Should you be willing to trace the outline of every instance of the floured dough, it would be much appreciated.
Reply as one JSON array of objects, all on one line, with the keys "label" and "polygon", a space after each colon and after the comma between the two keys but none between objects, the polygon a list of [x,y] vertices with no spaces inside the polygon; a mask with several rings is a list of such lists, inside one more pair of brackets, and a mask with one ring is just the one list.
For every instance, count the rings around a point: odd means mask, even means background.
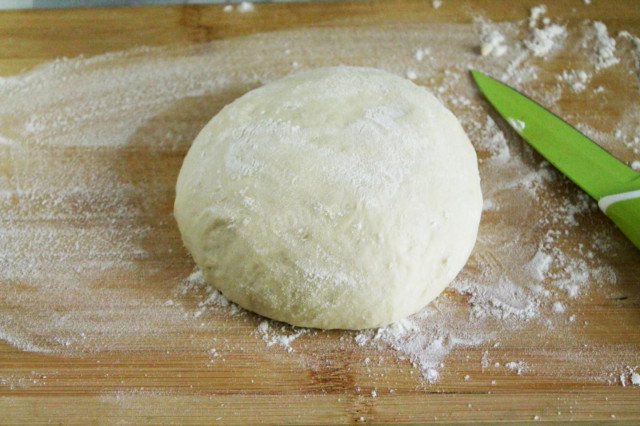
[{"label": "floured dough", "polygon": [[177,182],[175,214],[184,242],[207,281],[237,305],[271,318],[306,327],[356,329],[382,326],[420,310],[451,282],[466,262],[475,243],[482,207],[482,200],[476,156],[473,147],[453,114],[425,89],[403,78],[375,69],[343,66],[317,69],[292,75],[247,93],[223,109],[201,131],[186,157]]}]

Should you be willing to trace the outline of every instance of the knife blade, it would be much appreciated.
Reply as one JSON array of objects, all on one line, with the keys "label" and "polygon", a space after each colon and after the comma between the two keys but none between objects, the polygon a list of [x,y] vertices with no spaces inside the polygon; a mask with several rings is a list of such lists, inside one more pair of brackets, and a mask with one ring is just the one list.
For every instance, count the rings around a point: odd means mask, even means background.
[{"label": "knife blade", "polygon": [[520,136],[553,165],[597,201],[601,210],[610,217],[635,245],[640,249],[640,174],[615,157],[565,121],[525,95],[498,80],[473,69],[471,73],[480,90],[489,102]]}]

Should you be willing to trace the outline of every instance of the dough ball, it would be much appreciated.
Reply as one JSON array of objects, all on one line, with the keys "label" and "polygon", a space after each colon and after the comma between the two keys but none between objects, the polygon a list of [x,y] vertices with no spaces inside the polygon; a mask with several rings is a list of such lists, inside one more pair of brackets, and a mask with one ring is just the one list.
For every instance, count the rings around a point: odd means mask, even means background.
[{"label": "dough ball", "polygon": [[359,329],[382,326],[418,311],[443,291],[465,264],[475,243],[482,207],[482,199],[475,151],[455,117],[428,91],[407,80],[377,69],[341,66],[313,70],[289,76],[251,91],[227,106],[204,127],[187,154],[177,181],[175,215],[185,244],[207,281],[233,302],[259,314],[298,326],[331,329]]}]

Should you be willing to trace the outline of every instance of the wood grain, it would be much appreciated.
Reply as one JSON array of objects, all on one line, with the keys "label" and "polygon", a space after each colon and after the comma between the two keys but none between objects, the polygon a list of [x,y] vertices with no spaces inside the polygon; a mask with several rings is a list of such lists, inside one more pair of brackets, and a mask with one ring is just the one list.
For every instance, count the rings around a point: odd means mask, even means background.
[{"label": "wood grain", "polygon": [[[290,423],[313,424],[375,422],[407,422],[534,421],[534,415],[545,421],[583,420],[600,422],[610,420],[640,421],[640,387],[625,387],[568,376],[558,382],[557,376],[535,374],[520,376],[497,371],[482,371],[479,361],[488,349],[505,359],[518,359],[523,355],[521,342],[536,338],[525,334],[504,343],[497,349],[481,346],[457,350],[446,360],[451,372],[448,379],[432,387],[422,387],[411,366],[387,355],[381,363],[364,364],[363,359],[371,355],[362,350],[345,351],[338,345],[315,345],[313,335],[299,338],[310,365],[301,366],[298,358],[280,356],[280,349],[267,348],[248,335],[257,319],[250,318],[247,327],[229,331],[229,337],[245,349],[211,366],[207,354],[188,350],[190,336],[176,335],[171,350],[140,343],[136,350],[117,350],[68,356],[23,352],[2,341],[0,347],[0,423],[25,423],[50,422],[70,424],[136,422],[200,424],[205,423]],[[173,6],[0,12],[0,75],[11,75],[60,56],[92,55],[140,46],[187,44],[291,28],[396,25],[438,22],[468,22],[477,14],[495,21],[527,19],[529,8],[541,2],[537,1],[445,0],[437,11],[425,0],[363,2],[257,4],[255,13],[224,13],[221,6]],[[640,300],[585,300],[580,315],[599,326],[585,332],[609,339],[611,349],[640,362]],[[549,3],[549,15],[560,16],[567,25],[577,25],[584,19],[604,20],[612,33],[624,29],[640,35],[640,8],[635,0],[609,2],[596,0],[587,8],[581,0]],[[562,358],[562,344],[554,341],[526,353],[527,358],[549,365],[551,369],[571,371],[573,360]],[[184,153],[160,154],[133,149],[128,155],[165,155],[165,161],[177,164]],[[623,275],[621,286],[637,295],[638,276]],[[639,260],[636,252],[618,258],[618,269],[624,270]],[[178,256],[168,260],[151,257],[153,262],[169,261],[188,272],[189,264]],[[614,99],[604,112],[612,118],[619,113]],[[172,242],[178,238],[175,229],[166,228],[162,235]],[[320,338],[335,339],[336,334],[328,333]],[[565,348],[568,352],[579,353],[580,348]],[[608,226],[602,220],[593,227]],[[568,110],[586,105],[567,105]],[[170,205],[158,207],[170,211]]]},{"label": "wood grain", "polygon": [[[526,20],[530,8],[541,2],[528,0],[501,2],[493,0],[447,1],[436,11],[424,0],[404,0],[400,2],[371,1],[256,4],[256,13],[224,13],[221,6],[199,5],[130,7],[8,11],[0,11],[0,75],[8,75],[28,69],[41,62],[63,56],[72,57],[80,55],[90,56],[111,51],[143,46],[157,46],[195,43],[261,32],[308,27],[373,26],[380,24],[395,24],[443,22],[469,22],[473,16],[485,16],[494,21]],[[587,19],[604,20],[613,32],[623,29],[632,30],[638,26],[638,9],[636,0],[617,0],[615,7],[605,1],[595,1],[588,8],[579,0],[552,3],[548,5],[549,15],[560,16],[569,24],[575,24]]]}]

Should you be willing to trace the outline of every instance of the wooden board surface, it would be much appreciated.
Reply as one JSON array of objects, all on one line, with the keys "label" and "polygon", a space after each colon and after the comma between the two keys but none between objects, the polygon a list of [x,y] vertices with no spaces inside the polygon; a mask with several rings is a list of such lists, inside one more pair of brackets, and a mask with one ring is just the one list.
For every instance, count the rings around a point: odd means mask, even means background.
[{"label": "wooden board surface", "polygon": [[[22,351],[3,340],[0,344],[0,423],[57,422],[61,423],[114,422],[245,423],[267,422],[315,423],[457,421],[534,421],[536,415],[542,420],[640,420],[640,388],[544,374],[515,375],[496,370],[483,372],[479,361],[487,347],[458,348],[446,359],[452,373],[436,386],[424,386],[408,363],[390,357],[364,365],[363,359],[378,356],[365,350],[348,350],[331,342],[339,339],[339,332],[300,338],[308,365],[302,365],[299,357],[283,357],[250,334],[231,327],[224,332],[241,349],[226,354],[224,362],[210,363],[210,354],[189,350],[191,336],[178,333],[158,348],[141,341],[136,347],[61,355]],[[281,29],[321,27],[373,28],[377,26],[458,22],[465,23],[478,13],[494,21],[523,20],[538,2],[445,1],[436,14],[429,1],[404,1],[394,2],[259,4],[253,14],[224,13],[221,6],[179,6],[0,12],[0,75],[12,75],[60,56],[92,55],[140,46],[160,46],[195,43]],[[585,320],[599,325],[588,333],[609,336],[613,350],[618,350],[640,365],[640,300],[636,289],[639,255],[628,251],[617,260],[622,279],[621,285],[632,296],[626,301],[585,299],[579,309]],[[596,0],[587,8],[582,1],[548,2],[549,15],[558,16],[569,26],[578,26],[583,19],[599,19],[607,24],[611,33],[624,29],[640,35],[640,8],[635,1],[608,2]],[[494,351],[497,358],[519,357],[526,348],[528,358],[561,370],[576,361],[550,354],[564,349],[556,343],[537,352],[525,343],[536,337],[525,334]],[[164,176],[168,186],[184,152],[146,152],[132,150],[125,161],[132,165],[138,155],[159,155],[172,171]],[[167,260],[175,274],[188,274],[191,265],[177,254]],[[179,237],[169,223],[161,232],[170,244],[180,247]],[[158,208],[166,215],[170,210],[170,200]],[[609,106],[612,117],[616,110],[614,99]],[[596,220],[595,227],[607,227],[606,222]],[[478,379],[464,381],[466,374]]]}]

